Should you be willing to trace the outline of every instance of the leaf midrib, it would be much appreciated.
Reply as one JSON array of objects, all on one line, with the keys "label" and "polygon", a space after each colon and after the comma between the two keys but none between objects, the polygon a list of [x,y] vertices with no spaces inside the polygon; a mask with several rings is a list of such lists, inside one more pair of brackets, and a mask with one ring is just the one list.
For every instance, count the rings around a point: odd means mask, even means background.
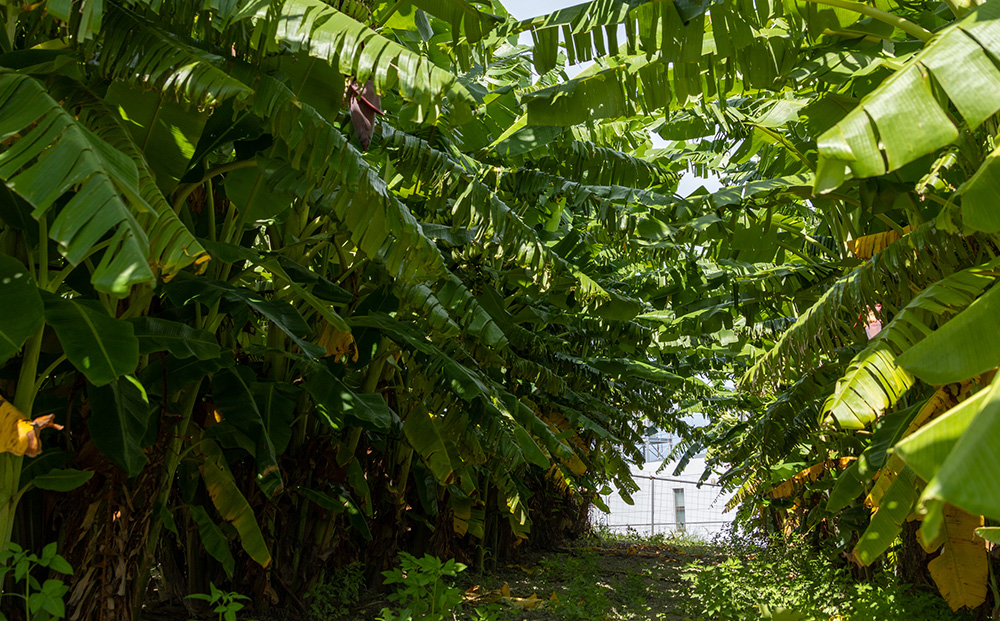
[{"label": "leaf midrib", "polygon": [[113,362],[104,344],[96,327],[81,304],[69,300],[68,302],[72,305],[74,309],[83,319],[92,332],[101,352],[104,356],[110,370],[113,375],[118,376]]}]

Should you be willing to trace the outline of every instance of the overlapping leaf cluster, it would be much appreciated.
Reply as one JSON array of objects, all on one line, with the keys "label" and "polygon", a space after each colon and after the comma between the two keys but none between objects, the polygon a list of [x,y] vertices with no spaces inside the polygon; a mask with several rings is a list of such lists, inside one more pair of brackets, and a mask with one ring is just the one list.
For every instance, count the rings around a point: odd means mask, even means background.
[{"label": "overlapping leaf cluster", "polygon": [[[663,248],[636,239],[636,231],[675,209],[676,166],[642,157],[651,145],[642,120],[626,131],[616,123],[517,132],[527,97],[558,76],[535,76],[502,6],[449,2],[367,5],[290,0],[243,3],[90,2],[68,6],[5,6],[0,53],[0,234],[4,393],[25,418],[10,417],[12,432],[50,412],[71,434],[48,438],[40,458],[0,454],[3,534],[25,541],[61,528],[73,566],[93,568],[72,591],[70,606],[78,616],[95,619],[140,605],[154,564],[167,584],[201,585],[228,580],[245,592],[279,582],[293,593],[305,591],[341,558],[361,557],[375,576],[403,548],[430,540],[441,555],[490,550],[488,558],[500,558],[536,529],[554,533],[582,527],[587,503],[612,481],[627,494],[641,436],[650,423],[669,429],[679,403],[707,393],[702,381],[673,372],[648,351],[656,333],[639,315],[656,310],[647,294],[663,286],[654,269],[667,263]],[[347,102],[369,81],[382,99],[370,149],[359,148]],[[16,502],[52,469],[87,472],[48,504]],[[100,561],[113,549],[128,569]]]},{"label": "overlapping leaf cluster", "polygon": [[[657,129],[670,142],[657,156],[717,174],[726,188],[686,201],[690,222],[663,217],[664,238],[691,243],[690,269],[672,275],[679,308],[647,315],[664,323],[658,337],[670,343],[664,354],[689,359],[692,371],[725,386],[697,409],[709,414],[709,425],[693,430],[679,448],[685,457],[706,450],[734,494],[731,504],[746,519],[768,528],[829,534],[864,564],[876,561],[894,544],[927,556],[929,573],[953,608],[980,606],[986,597],[987,557],[976,527],[998,517],[993,473],[973,476],[972,459],[994,463],[996,437],[989,423],[997,362],[988,314],[993,312],[997,248],[992,212],[997,101],[990,95],[972,96],[970,87],[990,92],[998,58],[996,6],[870,3],[790,3],[770,22],[796,41],[796,57],[766,89],[737,67],[744,86],[665,114]],[[919,519],[918,544],[903,524]]]},{"label": "overlapping leaf cluster", "polygon": [[[710,2],[590,2],[518,22],[497,3],[438,0],[378,4],[291,0],[238,3],[93,2],[5,8],[0,47],[0,248],[4,273],[0,319],[7,396],[27,416],[64,415],[73,435],[38,461],[0,455],[0,529],[53,518],[12,509],[32,477],[66,466],[100,473],[65,500],[89,508],[50,526],[68,529],[75,565],[102,567],[71,604],[93,619],[102,594],[127,592],[134,606],[154,560],[176,575],[204,550],[218,561],[204,573],[229,574],[260,588],[273,576],[293,592],[314,580],[331,558],[355,557],[361,540],[373,572],[414,540],[430,540],[442,553],[488,557],[536,531],[555,532],[579,523],[579,508],[608,482],[632,490],[627,465],[648,425],[679,433],[681,464],[705,449],[746,519],[860,541],[853,553],[865,563],[878,558],[916,515],[934,579],[953,607],[980,605],[986,565],[974,525],[1000,518],[995,468],[968,477],[970,464],[996,462],[993,369],[999,364],[994,326],[999,222],[994,215],[1000,4],[737,0]],[[382,96],[372,144],[353,135],[350,111],[367,83]],[[95,560],[116,548],[141,577],[135,587]],[[685,171],[709,176],[723,187],[677,197],[676,182]],[[181,545],[183,532],[198,532],[199,546]]]}]

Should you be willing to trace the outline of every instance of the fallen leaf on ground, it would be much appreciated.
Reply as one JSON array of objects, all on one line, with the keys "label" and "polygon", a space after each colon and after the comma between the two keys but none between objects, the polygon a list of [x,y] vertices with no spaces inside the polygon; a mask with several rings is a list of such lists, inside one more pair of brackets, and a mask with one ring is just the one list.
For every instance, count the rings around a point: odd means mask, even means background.
[{"label": "fallen leaf on ground", "polygon": [[515,608],[530,610],[544,607],[547,602],[545,600],[538,598],[537,594],[532,594],[531,596],[526,598],[512,597],[506,597],[505,601]]}]

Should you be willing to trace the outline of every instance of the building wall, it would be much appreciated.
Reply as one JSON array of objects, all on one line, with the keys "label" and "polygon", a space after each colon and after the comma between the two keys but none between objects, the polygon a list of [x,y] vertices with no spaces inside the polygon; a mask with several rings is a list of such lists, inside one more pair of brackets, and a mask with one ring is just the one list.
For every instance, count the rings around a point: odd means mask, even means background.
[{"label": "building wall", "polygon": [[[633,477],[641,489],[631,496],[635,504],[629,505],[615,492],[603,498],[611,512],[606,514],[596,508],[592,514],[592,522],[620,533],[633,531],[641,535],[665,534],[681,530],[701,537],[710,538],[724,531],[732,521],[731,515],[723,512],[731,494],[722,494],[720,488],[711,477],[699,487],[697,483],[705,469],[704,458],[693,458],[679,476],[672,475],[676,464],[671,462],[657,474],[663,461],[648,462],[642,467],[632,466]],[[677,500],[683,498],[683,511],[679,516]],[[676,490],[681,490],[680,496]]]}]

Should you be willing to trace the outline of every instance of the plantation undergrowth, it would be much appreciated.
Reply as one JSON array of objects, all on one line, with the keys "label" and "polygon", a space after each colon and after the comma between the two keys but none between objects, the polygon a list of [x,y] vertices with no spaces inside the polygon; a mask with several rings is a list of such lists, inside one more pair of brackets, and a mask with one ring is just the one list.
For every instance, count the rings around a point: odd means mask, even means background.
[{"label": "plantation undergrowth", "polygon": [[[906,589],[894,584],[890,566],[868,571],[864,579],[853,578],[846,561],[817,550],[800,540],[765,539],[732,535],[709,542],[687,537],[604,536],[583,539],[559,550],[526,555],[522,562],[499,567],[494,572],[483,574],[432,558],[414,559],[433,572],[408,564],[394,597],[391,587],[383,595],[362,594],[339,615],[327,616],[333,607],[313,597],[313,619],[369,620],[452,619],[480,621],[637,620],[743,621],[761,619],[780,621],[941,621],[973,619],[973,615],[952,613],[931,586]],[[430,598],[451,604],[431,612]],[[424,603],[415,602],[414,593],[426,587]],[[340,598],[340,593],[329,593],[327,597]]]}]

